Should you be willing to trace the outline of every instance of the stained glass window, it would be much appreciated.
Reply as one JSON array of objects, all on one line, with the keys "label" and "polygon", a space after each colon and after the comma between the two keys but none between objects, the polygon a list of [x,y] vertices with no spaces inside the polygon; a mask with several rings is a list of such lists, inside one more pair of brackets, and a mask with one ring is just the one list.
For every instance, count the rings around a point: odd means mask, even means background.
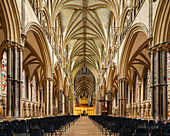
[{"label": "stained glass window", "polygon": [[26,99],[25,98],[25,71],[23,69],[22,76],[22,82],[23,80],[22,89],[22,98]]},{"label": "stained glass window", "polygon": [[4,50],[2,57],[2,93],[5,93],[6,95],[7,91],[7,80],[6,82],[7,76],[7,54]]},{"label": "stained glass window", "polygon": [[170,97],[170,53],[168,51],[167,56],[167,82],[168,86],[167,87],[168,97]]},{"label": "stained glass window", "polygon": [[36,98],[36,83],[35,76],[33,76],[32,83],[32,99],[35,100]]},{"label": "stained glass window", "polygon": [[136,77],[136,102],[140,101],[139,100],[138,97],[139,99],[139,85],[138,74]]},{"label": "stained glass window", "polygon": [[147,76],[147,99],[151,99],[151,90],[150,85],[151,87],[151,73],[148,69]]}]

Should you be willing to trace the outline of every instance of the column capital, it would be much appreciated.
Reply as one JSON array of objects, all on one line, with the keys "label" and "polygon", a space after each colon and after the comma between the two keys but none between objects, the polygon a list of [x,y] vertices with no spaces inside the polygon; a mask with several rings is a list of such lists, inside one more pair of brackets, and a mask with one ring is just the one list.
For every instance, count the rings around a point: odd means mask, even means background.
[{"label": "column capital", "polygon": [[153,37],[149,37],[147,40],[148,46],[151,47],[152,45]]},{"label": "column capital", "polygon": [[15,43],[11,46],[13,46],[13,48],[17,50],[18,49],[18,45]]},{"label": "column capital", "polygon": [[44,79],[44,80],[48,80],[53,81],[53,78],[51,77],[47,77],[47,75]]},{"label": "column capital", "polygon": [[149,47],[149,53],[152,53],[163,50],[167,50],[168,52],[168,48],[170,44],[170,43],[166,42],[162,42],[164,43],[160,43],[156,45],[151,47],[150,49]]},{"label": "column capital", "polygon": [[63,89],[58,89],[58,92],[63,92]]},{"label": "column capital", "polygon": [[24,46],[23,46],[20,44],[16,42],[8,40],[5,40],[3,43],[6,48],[14,48],[20,50],[18,51],[23,51],[24,50]]},{"label": "column capital", "polygon": [[22,46],[19,46],[18,49],[18,51],[22,52],[23,51],[26,49]]},{"label": "column capital", "polygon": [[117,79],[120,81],[127,81],[127,78],[126,77],[122,77],[122,78]]},{"label": "column capital", "polygon": [[106,90],[106,93],[112,93],[112,90]]},{"label": "column capital", "polygon": [[3,41],[4,46],[7,48],[11,48],[12,46],[12,42],[10,40],[7,40]]}]

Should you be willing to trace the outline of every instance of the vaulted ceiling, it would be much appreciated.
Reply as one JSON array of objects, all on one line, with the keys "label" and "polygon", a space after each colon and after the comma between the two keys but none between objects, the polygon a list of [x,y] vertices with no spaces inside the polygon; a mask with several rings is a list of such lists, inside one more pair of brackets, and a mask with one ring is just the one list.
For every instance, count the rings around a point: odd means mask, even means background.
[{"label": "vaulted ceiling", "polygon": [[61,27],[63,34],[63,44],[68,57],[68,63],[70,70],[70,72],[74,72],[76,69],[77,73],[82,67],[88,67],[91,71],[92,69],[97,73],[98,73],[101,66],[101,61],[105,51],[106,50],[109,27],[109,24],[111,15],[111,11],[106,8],[100,7],[100,6],[104,4],[101,0],[71,0],[70,2],[66,4],[64,9],[61,11],[59,15],[61,20]]},{"label": "vaulted ceiling", "polygon": [[95,81],[94,77],[92,73],[89,69],[86,68],[82,68],[76,75],[76,76],[74,80],[75,91],[77,95],[83,94],[85,93],[89,95],[93,95],[92,94],[95,90]]},{"label": "vaulted ceiling", "polygon": [[[77,83],[75,87],[75,91],[80,94],[81,90],[87,90],[91,94],[94,90],[93,84],[97,84],[97,78],[101,73],[104,62],[107,56],[109,45],[110,26],[112,25],[113,19],[118,16],[118,11],[116,11],[118,6],[118,1],[112,0],[69,0],[65,1],[65,2],[61,0],[62,7],[58,17],[60,21],[60,29],[62,34],[63,40],[62,47],[64,51],[63,52],[66,59],[66,68],[70,74],[73,82],[78,72],[83,68],[87,68],[91,71],[94,76],[95,80],[92,84],[89,79],[89,78],[82,76]],[[60,5],[58,2],[58,8]]]}]

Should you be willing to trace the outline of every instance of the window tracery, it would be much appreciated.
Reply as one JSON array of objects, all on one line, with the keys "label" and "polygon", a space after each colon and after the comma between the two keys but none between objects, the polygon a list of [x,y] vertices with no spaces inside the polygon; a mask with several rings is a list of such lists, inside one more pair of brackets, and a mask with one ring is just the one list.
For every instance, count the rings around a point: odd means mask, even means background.
[{"label": "window tracery", "polygon": [[136,94],[135,92],[136,98],[136,103],[139,102],[139,98],[138,100],[139,96],[139,83],[138,74],[136,77]]},{"label": "window tracery", "polygon": [[7,92],[7,80],[6,82],[7,78],[7,54],[5,50],[2,55],[2,74],[1,72],[2,76],[2,93],[6,94]]},{"label": "window tracery", "polygon": [[167,86],[168,84],[167,89],[168,97],[170,97],[170,53],[168,51],[167,56]]},{"label": "window tracery", "polygon": [[34,102],[36,98],[36,81],[35,76],[33,76],[32,83],[32,98]]},{"label": "window tracery", "polygon": [[22,89],[22,98],[25,99],[25,71],[23,69],[22,76],[22,82],[23,80]]},{"label": "window tracery", "polygon": [[25,83],[26,81],[25,85],[25,89],[26,93],[25,91],[26,95],[26,99],[29,99],[29,86],[28,79],[29,81],[28,75],[25,75]]},{"label": "window tracery", "polygon": [[151,87],[151,73],[148,69],[147,76],[147,99],[151,99],[151,90],[150,85]]}]

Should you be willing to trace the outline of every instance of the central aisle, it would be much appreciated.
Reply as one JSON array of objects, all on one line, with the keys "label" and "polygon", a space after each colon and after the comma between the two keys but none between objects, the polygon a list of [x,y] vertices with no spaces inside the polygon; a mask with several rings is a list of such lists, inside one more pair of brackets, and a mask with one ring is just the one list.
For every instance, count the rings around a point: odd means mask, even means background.
[{"label": "central aisle", "polygon": [[65,132],[63,136],[103,136],[103,135],[100,131],[87,116],[83,116],[79,118],[78,121],[76,121],[74,125],[70,127],[70,129]]}]

